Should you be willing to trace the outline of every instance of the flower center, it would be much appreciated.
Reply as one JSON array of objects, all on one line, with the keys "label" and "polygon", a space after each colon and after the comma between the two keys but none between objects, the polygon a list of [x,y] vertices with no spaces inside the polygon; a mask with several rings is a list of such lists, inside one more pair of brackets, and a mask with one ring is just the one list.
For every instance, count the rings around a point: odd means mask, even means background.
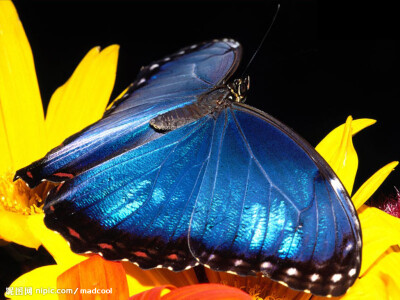
[{"label": "flower center", "polygon": [[41,184],[35,188],[31,189],[20,179],[14,182],[13,181],[13,177],[14,173],[10,170],[4,174],[0,175],[0,210],[4,210],[21,214],[26,215],[30,215],[42,212],[42,207],[44,203],[43,199],[45,199],[47,193],[53,186],[53,184],[46,182]]}]

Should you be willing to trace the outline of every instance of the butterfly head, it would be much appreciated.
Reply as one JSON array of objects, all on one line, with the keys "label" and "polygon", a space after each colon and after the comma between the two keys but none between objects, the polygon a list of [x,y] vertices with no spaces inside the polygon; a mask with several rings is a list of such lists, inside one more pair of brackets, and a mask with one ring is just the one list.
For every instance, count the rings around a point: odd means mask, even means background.
[{"label": "butterfly head", "polygon": [[251,77],[247,76],[243,78],[234,79],[233,82],[232,82],[227,85],[230,90],[231,94],[231,95],[230,99],[235,102],[239,102],[244,103],[246,99],[246,94],[250,87],[250,78]]}]

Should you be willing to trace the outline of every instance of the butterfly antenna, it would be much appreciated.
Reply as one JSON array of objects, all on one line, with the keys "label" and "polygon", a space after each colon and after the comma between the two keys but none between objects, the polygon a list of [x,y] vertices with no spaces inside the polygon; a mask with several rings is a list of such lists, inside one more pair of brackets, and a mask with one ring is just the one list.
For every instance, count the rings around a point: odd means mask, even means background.
[{"label": "butterfly antenna", "polygon": [[246,72],[253,61],[255,57],[259,51],[264,42],[269,34],[273,25],[275,21],[277,16],[280,9],[280,4],[278,4],[274,15],[270,25],[268,29],[264,35],[258,47],[247,64],[242,74],[241,78],[243,78]]}]

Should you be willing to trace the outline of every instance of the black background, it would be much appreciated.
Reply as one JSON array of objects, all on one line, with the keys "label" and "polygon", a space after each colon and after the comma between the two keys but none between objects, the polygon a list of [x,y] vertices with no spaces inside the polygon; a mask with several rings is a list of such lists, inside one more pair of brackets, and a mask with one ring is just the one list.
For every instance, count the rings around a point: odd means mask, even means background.
[{"label": "black background", "polygon": [[[360,160],[359,171],[356,181],[355,189],[379,168],[388,162],[400,159],[398,135],[398,101],[400,94],[399,57],[400,43],[396,40],[349,40],[331,40],[338,35],[324,34],[324,29],[318,28],[317,5],[315,0],[282,1],[278,17],[268,38],[248,71],[251,77],[251,89],[247,103],[265,111],[285,123],[315,146],[331,129],[345,121],[348,115],[358,118],[364,117],[377,119],[378,123],[357,135],[354,141]],[[135,77],[140,67],[190,44],[215,38],[230,37],[239,40],[244,48],[243,67],[248,62],[270,24],[277,6],[276,1],[42,1],[14,1],[32,47],[42,96],[45,108],[53,91],[68,79],[76,66],[89,49],[97,45],[104,47],[114,43],[121,45],[116,83],[112,98],[119,94]],[[399,186],[400,172],[396,170],[382,187],[389,192],[393,192],[393,186]],[[320,16],[320,23],[326,23],[326,18]],[[339,25],[342,19],[339,15],[335,20]]]},{"label": "black background", "polygon": [[[317,3],[313,0],[280,1],[281,8],[271,32],[248,71],[251,77],[251,88],[247,103],[265,111],[288,125],[310,142],[314,146],[332,129],[345,121],[348,115],[358,118],[364,117],[377,119],[378,123],[357,135],[354,141],[360,160],[355,189],[379,168],[388,162],[400,159],[398,135],[399,63],[400,43],[396,40],[356,40],[360,38],[383,38],[376,31],[375,20],[363,15],[362,19],[368,26],[358,23],[353,27],[346,27],[341,16],[317,18]],[[31,45],[33,51],[44,108],[55,89],[67,80],[81,59],[92,47],[99,45],[103,48],[113,43],[121,45],[118,67],[117,79],[112,98],[116,97],[135,77],[140,67],[192,43],[217,38],[229,37],[240,41],[244,48],[243,67],[247,64],[270,24],[277,5],[274,1],[69,1],[17,0],[15,4]],[[399,186],[400,171],[396,170],[379,191],[392,194],[394,186]],[[331,19],[336,23],[327,30],[320,24],[328,25]],[[358,36],[359,29],[375,29]],[[347,12],[345,20],[355,15]]]}]

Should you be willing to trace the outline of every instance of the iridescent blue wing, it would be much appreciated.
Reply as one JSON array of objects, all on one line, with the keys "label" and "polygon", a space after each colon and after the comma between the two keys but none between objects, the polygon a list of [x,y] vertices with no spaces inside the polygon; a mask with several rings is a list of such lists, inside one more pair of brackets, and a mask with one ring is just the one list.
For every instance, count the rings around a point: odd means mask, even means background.
[{"label": "iridescent blue wing", "polygon": [[61,233],[70,243],[72,249],[77,252],[100,252],[108,259],[129,259],[143,268],[164,267],[177,271],[195,265],[197,261],[215,270],[232,272],[242,275],[253,275],[260,272],[295,289],[307,290],[320,295],[341,295],[354,282],[360,270],[361,248],[361,236],[358,219],[351,202],[342,185],[326,163],[310,146],[289,129],[267,115],[243,105],[236,105],[223,111],[217,116],[208,116],[164,135],[159,138],[111,159],[67,181],[48,196],[45,208],[45,222],[48,227]]},{"label": "iridescent blue wing", "polygon": [[233,105],[218,116],[212,139],[209,159],[203,175],[191,221],[189,235],[189,247],[191,252],[202,264],[219,271],[229,271],[242,275],[254,275],[258,272],[262,272],[272,279],[283,283],[294,289],[305,290],[320,295],[341,295],[353,284],[360,270],[361,254],[361,238],[360,225],[351,200],[340,182],[328,165],[316,152],[312,147],[287,127],[266,114],[244,105]]},{"label": "iridescent blue wing", "polygon": [[158,138],[161,134],[149,128],[148,121],[158,115],[194,102],[202,94],[212,89],[216,85],[223,84],[235,71],[240,61],[241,55],[241,46],[236,41],[224,39],[190,46],[160,60],[154,62],[140,71],[137,78],[128,91],[122,98],[114,103],[101,120],[88,127],[67,139],[58,147],[49,152],[44,158],[20,170],[16,174],[15,179],[22,178],[30,187],[34,187],[43,180],[58,182],[66,180],[98,164],[124,152]]},{"label": "iridescent blue wing", "polygon": [[202,180],[210,149],[210,138],[213,134],[215,120],[209,115],[195,122],[168,133],[137,148],[125,152],[90,169],[85,171],[53,189],[47,198],[45,206],[45,223],[49,228],[59,232],[68,240],[73,251],[80,253],[88,251],[101,252],[105,258],[113,260],[128,259],[143,268],[164,267],[179,271],[196,264],[196,260],[189,252],[187,238],[189,224],[199,186]]},{"label": "iridescent blue wing", "polygon": [[199,262],[216,270],[224,270],[243,275],[252,275],[260,271],[275,280],[284,282],[292,288],[310,291],[320,295],[341,295],[353,283],[360,270],[361,248],[361,232],[356,213],[350,199],[340,182],[326,163],[315,150],[289,129],[266,114],[244,105],[234,104],[226,109],[216,108],[215,112],[185,126],[164,134],[154,131],[148,121],[156,116],[194,102],[202,95],[227,79],[237,67],[241,51],[239,45],[232,41],[216,41],[191,48],[187,48],[168,58],[154,63],[144,69],[130,92],[107,112],[103,119],[67,140],[43,159],[16,173],[33,187],[44,178],[63,182],[49,194],[44,208],[46,226],[63,234],[75,252],[100,252],[108,259],[129,259],[143,268],[166,267],[176,271],[192,266]]}]

